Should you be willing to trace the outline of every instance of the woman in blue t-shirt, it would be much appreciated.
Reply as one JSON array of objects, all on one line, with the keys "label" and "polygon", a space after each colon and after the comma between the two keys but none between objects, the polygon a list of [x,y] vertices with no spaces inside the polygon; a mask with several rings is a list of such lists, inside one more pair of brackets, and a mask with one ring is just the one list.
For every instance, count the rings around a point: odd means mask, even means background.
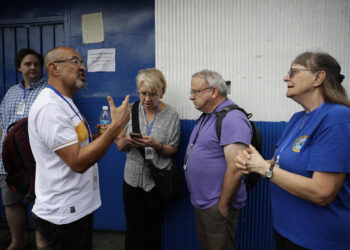
[{"label": "woman in blue t-shirt", "polygon": [[344,77],[340,72],[341,68],[337,61],[331,56],[325,53],[304,52],[295,58],[288,73],[283,79],[287,84],[287,96],[302,106],[304,110],[293,115],[279,141],[273,159],[265,161],[252,145],[237,156],[235,165],[245,173],[255,172],[271,180],[271,197],[276,243],[276,249],[350,249],[350,137],[350,103],[347,97],[346,92],[341,83]]}]

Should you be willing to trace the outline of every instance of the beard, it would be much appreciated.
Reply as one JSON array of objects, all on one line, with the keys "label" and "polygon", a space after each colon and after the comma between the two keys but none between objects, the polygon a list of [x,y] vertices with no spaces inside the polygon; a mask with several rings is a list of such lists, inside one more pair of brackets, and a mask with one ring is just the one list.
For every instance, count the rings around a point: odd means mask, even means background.
[{"label": "beard", "polygon": [[76,81],[75,86],[79,89],[81,89],[85,87],[86,83],[83,81],[79,79],[76,79]]},{"label": "beard", "polygon": [[81,89],[85,87],[86,85],[85,81],[80,79],[81,77],[84,73],[84,72],[79,71],[77,76],[75,86],[79,89]]}]

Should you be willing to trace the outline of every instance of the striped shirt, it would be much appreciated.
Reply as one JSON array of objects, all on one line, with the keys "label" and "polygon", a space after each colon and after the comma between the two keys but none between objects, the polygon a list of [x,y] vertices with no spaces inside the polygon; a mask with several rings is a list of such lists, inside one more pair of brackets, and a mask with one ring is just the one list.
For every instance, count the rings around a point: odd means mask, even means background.
[{"label": "striped shirt", "polygon": [[[24,82],[23,80],[19,83],[13,86],[8,90],[3,99],[0,106],[0,124],[2,132],[2,136],[0,142],[0,152],[2,152],[2,146],[6,133],[7,127],[13,123],[23,118],[28,116],[30,108],[35,99],[41,91],[41,90],[45,88],[47,84],[45,78],[43,78],[38,81],[31,84],[30,88],[26,89],[24,87]],[[19,104],[24,102],[25,106],[22,114],[18,114]],[[6,174],[2,163],[1,154],[0,155],[0,174]]]}]

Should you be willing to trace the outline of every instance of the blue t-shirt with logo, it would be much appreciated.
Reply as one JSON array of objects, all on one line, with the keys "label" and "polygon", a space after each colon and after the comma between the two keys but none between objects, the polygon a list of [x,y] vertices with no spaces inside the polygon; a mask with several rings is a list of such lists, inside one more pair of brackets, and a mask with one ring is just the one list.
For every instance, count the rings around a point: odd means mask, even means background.
[{"label": "blue t-shirt with logo", "polygon": [[274,224],[275,229],[283,236],[295,243],[309,249],[350,249],[350,134],[350,108],[341,105],[324,103],[309,114],[304,111],[294,114],[277,144],[278,149],[275,154],[275,162],[279,154],[279,166],[284,170],[311,178],[314,171],[338,173],[347,173],[345,181],[334,200],[326,206],[320,206],[292,195],[275,185],[271,186],[271,195]]}]

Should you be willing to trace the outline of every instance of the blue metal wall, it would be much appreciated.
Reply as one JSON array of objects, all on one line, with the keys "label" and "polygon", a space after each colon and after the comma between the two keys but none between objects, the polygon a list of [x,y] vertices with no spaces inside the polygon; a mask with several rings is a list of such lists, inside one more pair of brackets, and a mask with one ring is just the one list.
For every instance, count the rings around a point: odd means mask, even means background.
[{"label": "blue metal wall", "polygon": [[[85,1],[81,0],[63,1],[53,4],[46,1],[39,1],[35,3],[21,0],[9,2],[0,9],[0,21],[17,23],[19,18],[31,20],[39,17],[45,20],[55,16],[63,17],[64,23],[64,43],[78,51],[85,61],[88,49],[107,48],[116,48],[116,72],[87,73],[88,88],[80,91],[75,98],[77,105],[92,126],[97,124],[101,106],[108,104],[104,96],[111,95],[119,106],[125,94],[131,94],[131,101],[136,101],[136,94],[135,77],[139,69],[155,66],[154,4],[153,0],[135,1]],[[125,157],[125,153],[120,153],[114,144],[99,163],[102,201],[102,207],[96,211],[94,228],[98,229],[117,230],[125,230],[125,221],[122,197],[122,185]],[[269,198],[269,183],[263,179],[254,191],[249,194],[247,205],[241,212],[237,235],[238,249],[274,249],[273,241]],[[164,249],[199,249],[196,234],[194,216],[186,187],[183,196],[177,201],[167,207],[164,228]],[[105,40],[103,43],[91,44],[82,44],[81,25],[81,14],[103,12]],[[268,158],[272,156],[274,146],[284,127],[285,122],[256,122],[262,131],[264,139],[264,156]],[[191,132],[195,122],[194,120],[182,120],[180,148],[177,156],[179,167],[183,165],[184,152]],[[5,61],[6,66],[0,67],[13,72],[13,57]],[[1,77],[6,73],[0,71],[0,97],[7,86]],[[40,52],[46,52],[50,47],[40,48]],[[2,206],[1,215],[4,219],[4,211]],[[30,47],[36,48],[35,41]],[[13,77],[11,82],[15,82],[17,78]]]}]

